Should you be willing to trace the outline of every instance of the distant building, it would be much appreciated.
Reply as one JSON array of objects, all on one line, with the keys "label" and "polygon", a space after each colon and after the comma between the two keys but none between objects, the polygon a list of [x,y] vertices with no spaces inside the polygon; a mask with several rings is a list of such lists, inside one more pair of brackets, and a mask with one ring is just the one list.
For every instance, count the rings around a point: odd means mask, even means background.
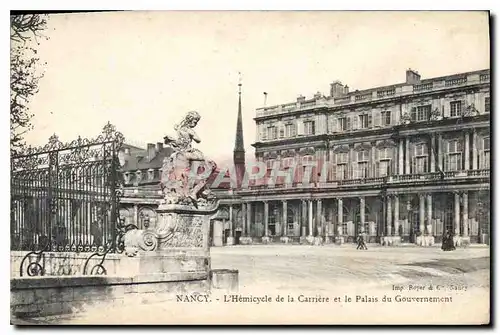
[{"label": "distant building", "polygon": [[[212,237],[215,245],[238,243],[240,236],[252,237],[254,243],[269,240],[279,242],[286,236],[289,240],[302,241],[313,236],[327,242],[352,241],[362,232],[369,242],[387,244],[405,242],[423,244],[439,242],[446,229],[453,234],[457,243],[489,243],[490,223],[490,71],[484,70],[426,79],[422,79],[416,71],[408,69],[404,83],[351,92],[348,86],[336,81],[331,84],[328,97],[318,92],[310,99],[300,96],[295,102],[260,108],[256,114],[257,139],[255,143],[255,160],[266,163],[269,173],[275,165],[284,170],[293,165],[298,166],[292,185],[286,185],[283,179],[270,186],[265,177],[247,187],[233,190],[225,183],[214,190],[221,200],[221,207],[214,221]],[[172,151],[152,145],[146,150],[131,150],[124,166],[125,194],[122,200],[122,217],[129,223],[138,223],[140,228],[156,221],[155,209],[161,198],[159,180],[162,159]],[[245,170],[240,86],[235,146],[233,159],[238,176]],[[311,184],[303,184],[304,165],[312,161],[320,162],[318,167],[312,169]],[[328,169],[321,168],[328,161]]]}]

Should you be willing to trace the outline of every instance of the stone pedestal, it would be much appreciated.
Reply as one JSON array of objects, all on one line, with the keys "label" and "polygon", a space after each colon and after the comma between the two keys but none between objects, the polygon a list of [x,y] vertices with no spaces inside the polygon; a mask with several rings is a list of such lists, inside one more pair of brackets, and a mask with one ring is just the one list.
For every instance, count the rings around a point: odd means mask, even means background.
[{"label": "stone pedestal", "polygon": [[457,235],[453,237],[454,245],[457,247],[465,247],[469,245],[470,243],[470,237],[468,236],[459,236]]},{"label": "stone pedestal", "polygon": [[284,236],[280,238],[280,242],[284,244],[288,244],[291,243],[291,239],[288,236]]},{"label": "stone pedestal", "polygon": [[422,236],[417,236],[416,240],[416,244],[419,246],[424,246],[424,247],[428,246],[432,246],[436,243],[435,242],[434,236],[430,235],[420,235]]},{"label": "stone pedestal", "polygon": [[335,239],[335,244],[340,245],[344,244],[345,242],[344,237],[342,236],[336,236]]},{"label": "stone pedestal", "polygon": [[242,236],[244,237],[240,237],[240,244],[245,245],[250,245],[254,242],[253,241],[252,237],[246,236]]},{"label": "stone pedestal", "polygon": [[262,241],[263,244],[268,244],[272,242],[272,238],[268,236],[263,236],[261,241]]},{"label": "stone pedestal", "polygon": [[396,246],[400,245],[401,243],[401,236],[383,236],[380,240],[380,244],[387,247]]},{"label": "stone pedestal", "polygon": [[202,272],[208,275],[210,271],[210,258],[209,235],[210,218],[217,212],[218,204],[212,208],[198,209],[191,206],[175,205],[160,205],[157,211],[158,216],[157,225],[153,229],[141,230],[136,229],[127,232],[124,237],[125,253],[130,258],[123,261],[120,271],[124,275],[134,275],[164,273],[177,273]]},{"label": "stone pedestal", "polygon": [[401,237],[399,236],[383,236],[381,239],[381,245],[384,246],[397,246],[401,244]]},{"label": "stone pedestal", "polygon": [[227,238],[226,245],[230,246],[235,244],[235,240],[233,236],[232,238],[231,236]]}]

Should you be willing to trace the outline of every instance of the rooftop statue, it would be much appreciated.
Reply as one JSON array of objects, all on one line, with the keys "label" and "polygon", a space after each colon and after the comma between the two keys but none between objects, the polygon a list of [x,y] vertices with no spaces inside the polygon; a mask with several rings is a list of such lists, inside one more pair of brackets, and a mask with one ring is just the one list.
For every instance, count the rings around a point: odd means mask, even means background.
[{"label": "rooftop statue", "polygon": [[191,205],[197,208],[204,207],[210,207],[215,204],[216,200],[213,194],[206,186],[207,182],[207,178],[200,178],[204,176],[209,176],[215,171],[216,166],[215,162],[206,159],[201,151],[192,147],[192,142],[200,143],[201,141],[194,129],[200,120],[199,112],[191,111],[185,116],[181,122],[174,127],[177,134],[177,138],[168,135],[164,137],[164,143],[171,146],[174,151],[170,157],[166,157],[163,162],[161,181],[161,187],[164,198],[164,204],[170,205]]}]

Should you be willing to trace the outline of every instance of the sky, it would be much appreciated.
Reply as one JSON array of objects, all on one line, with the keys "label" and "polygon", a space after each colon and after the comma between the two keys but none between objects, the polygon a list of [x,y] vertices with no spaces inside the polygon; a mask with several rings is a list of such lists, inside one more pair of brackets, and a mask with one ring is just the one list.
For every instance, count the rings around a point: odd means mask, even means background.
[{"label": "sky", "polygon": [[47,62],[38,92],[30,103],[34,127],[25,137],[28,144],[43,145],[54,132],[64,142],[78,137],[95,137],[109,120],[123,133],[128,143],[141,146],[162,141],[164,136],[173,133],[173,127],[190,110],[197,110],[202,118],[196,130],[202,141],[197,147],[214,160],[226,160],[231,157],[234,146],[238,100],[238,83],[241,72],[244,139],[248,157],[253,157],[254,151],[250,144],[255,143],[255,113],[264,103],[264,92],[268,92],[267,105],[294,102],[299,95],[310,97],[318,91],[328,96],[331,81],[338,80],[355,90],[404,82],[406,68],[416,69],[424,78],[490,68],[488,14],[483,12],[265,12],[127,12],[50,15],[45,33],[49,40],[40,40],[37,50],[42,62]]}]

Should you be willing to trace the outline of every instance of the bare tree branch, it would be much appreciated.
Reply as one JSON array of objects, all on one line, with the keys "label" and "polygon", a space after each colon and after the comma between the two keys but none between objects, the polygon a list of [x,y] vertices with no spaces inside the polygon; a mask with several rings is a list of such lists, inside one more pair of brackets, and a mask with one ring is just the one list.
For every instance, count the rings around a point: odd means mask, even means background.
[{"label": "bare tree branch", "polygon": [[32,96],[38,92],[38,83],[43,75],[38,73],[39,60],[36,49],[35,49],[26,44],[33,39],[38,44],[37,38],[44,35],[40,34],[46,29],[47,20],[45,15],[33,14],[10,15],[11,62],[10,67],[11,82],[10,80],[11,96],[10,112],[11,128],[11,154],[18,152],[24,145],[23,138],[26,133],[33,128],[31,121],[33,115],[29,110],[29,103]]}]

